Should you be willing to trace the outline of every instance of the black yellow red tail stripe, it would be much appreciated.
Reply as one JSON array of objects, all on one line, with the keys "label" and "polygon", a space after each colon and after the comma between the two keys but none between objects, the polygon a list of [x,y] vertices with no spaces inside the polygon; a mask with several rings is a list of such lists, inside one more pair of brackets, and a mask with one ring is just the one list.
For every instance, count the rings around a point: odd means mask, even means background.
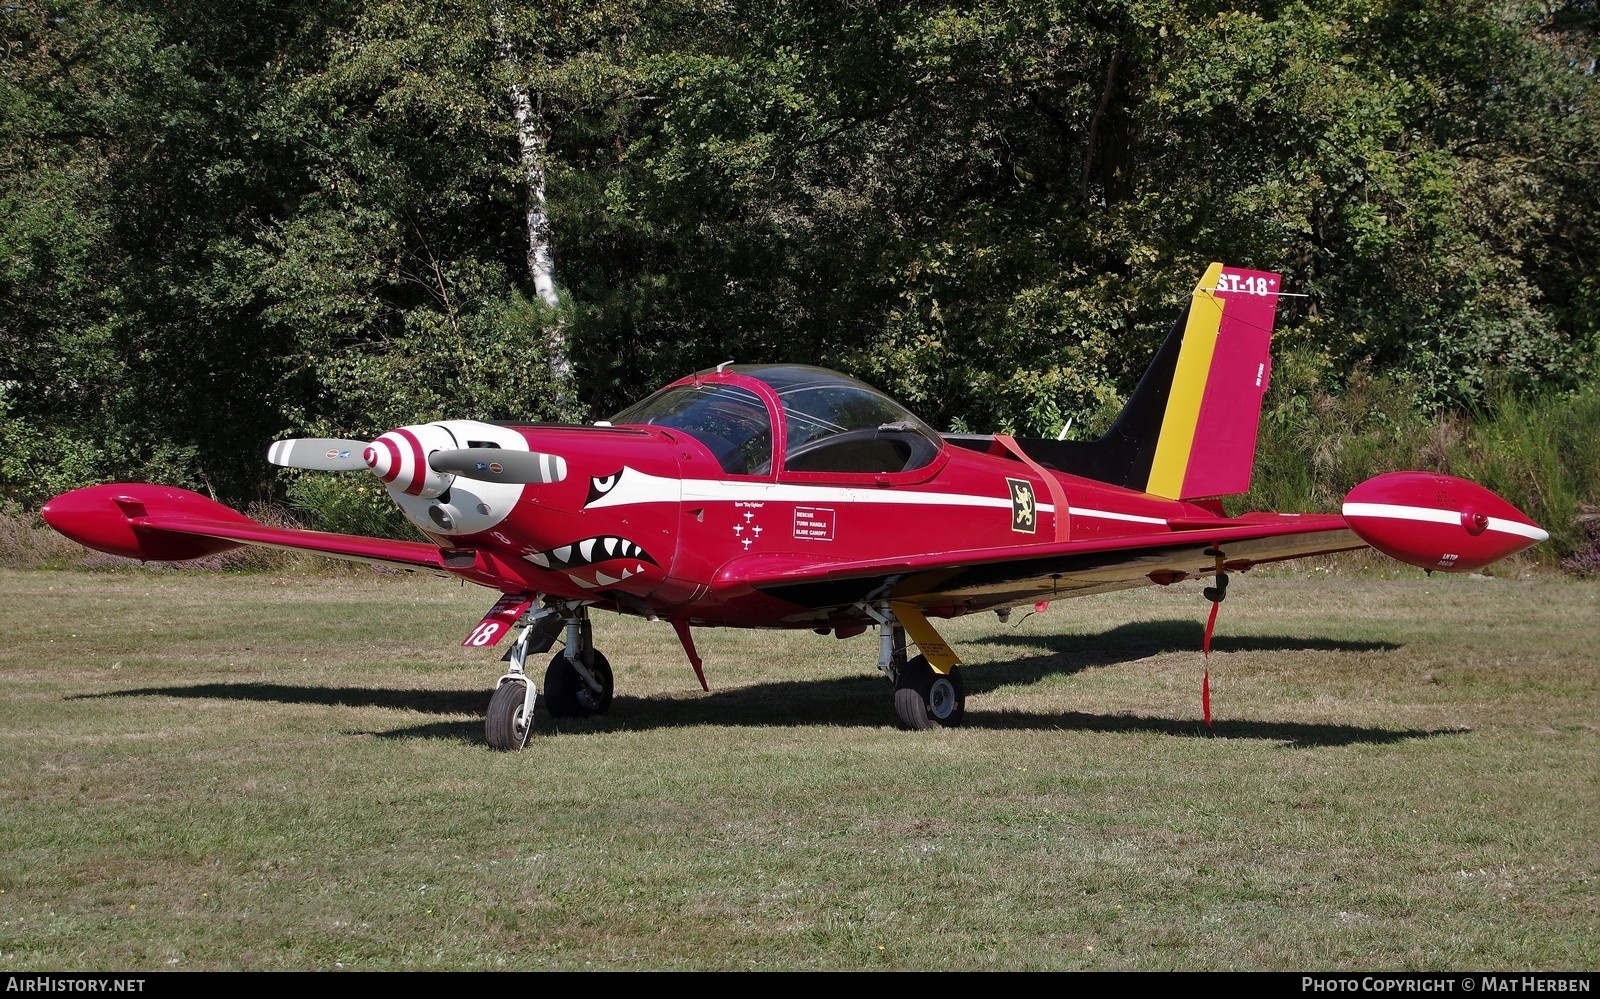
[{"label": "black yellow red tail stripe", "polygon": [[1280,288],[1280,275],[1212,263],[1195,287],[1189,302],[1110,430],[1099,440],[1083,442],[1018,439],[1028,455],[1059,470],[1167,498],[1185,500],[1212,498],[1245,492],[1249,489],[1261,409],[1270,370],[1270,345]]},{"label": "black yellow red tail stripe", "polygon": [[1279,291],[1279,275],[1212,265],[1193,291],[1169,398],[1162,419],[1145,491],[1168,498],[1185,500],[1237,494],[1249,490],[1260,414],[1270,367],[1270,343]]}]

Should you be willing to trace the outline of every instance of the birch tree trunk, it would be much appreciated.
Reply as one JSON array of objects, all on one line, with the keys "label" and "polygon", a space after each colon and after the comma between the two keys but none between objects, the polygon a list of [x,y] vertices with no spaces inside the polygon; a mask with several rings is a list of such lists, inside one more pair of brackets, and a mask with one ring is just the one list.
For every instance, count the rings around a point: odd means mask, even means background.
[{"label": "birch tree trunk", "polygon": [[[491,18],[499,57],[506,67],[526,192],[527,266],[536,294],[554,312],[558,303],[554,281],[553,234],[547,210],[545,190],[545,153],[547,137],[540,129],[527,90],[522,84],[520,60],[504,24],[503,16],[497,11]],[[556,315],[548,329],[547,356],[559,406],[565,406],[572,371],[564,322]]]}]

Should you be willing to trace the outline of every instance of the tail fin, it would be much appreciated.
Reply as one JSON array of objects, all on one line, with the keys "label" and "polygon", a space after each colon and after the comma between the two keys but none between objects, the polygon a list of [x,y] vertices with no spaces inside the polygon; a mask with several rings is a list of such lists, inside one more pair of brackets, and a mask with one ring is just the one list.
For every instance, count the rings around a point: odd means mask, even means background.
[{"label": "tail fin", "polygon": [[1035,440],[1019,441],[1029,455],[1062,471],[1172,499],[1187,500],[1225,496],[1249,491],[1261,408],[1268,381],[1270,339],[1276,315],[1280,281],[1278,274],[1234,268],[1212,263],[1194,289],[1190,303],[1155,356],[1112,428],[1100,440],[1085,442]]}]

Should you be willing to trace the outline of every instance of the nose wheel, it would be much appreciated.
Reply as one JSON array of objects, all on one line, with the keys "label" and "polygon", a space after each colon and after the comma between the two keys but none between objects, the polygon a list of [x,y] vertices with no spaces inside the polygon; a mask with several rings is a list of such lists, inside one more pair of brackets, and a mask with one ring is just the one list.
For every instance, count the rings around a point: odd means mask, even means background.
[{"label": "nose wheel", "polygon": [[613,694],[613,675],[607,658],[594,648],[585,605],[546,608],[528,619],[519,638],[505,657],[511,663],[492,695],[485,717],[485,740],[494,750],[520,750],[525,746],[532,727],[534,708],[538,693],[525,669],[528,654],[547,651],[563,629],[567,641],[551,660],[544,677],[543,699],[551,718],[579,717],[604,713],[610,706]]},{"label": "nose wheel", "polygon": [[486,741],[491,748],[504,751],[520,750],[524,747],[531,727],[531,717],[535,693],[529,684],[513,680],[502,683],[493,693],[486,713],[485,728]]}]

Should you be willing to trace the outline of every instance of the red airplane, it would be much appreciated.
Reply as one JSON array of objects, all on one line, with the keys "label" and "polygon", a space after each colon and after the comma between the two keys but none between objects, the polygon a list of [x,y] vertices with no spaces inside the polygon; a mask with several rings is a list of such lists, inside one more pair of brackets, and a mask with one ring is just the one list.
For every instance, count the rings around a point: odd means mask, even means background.
[{"label": "red airplane", "polygon": [[538,691],[526,659],[560,644],[543,677],[543,703],[553,718],[603,713],[614,695],[611,666],[593,642],[591,611],[598,609],[671,622],[703,688],[705,681],[692,627],[804,628],[844,638],[877,628],[879,668],[893,684],[895,716],[906,729],[961,725],[966,702],[958,660],[928,620],[1015,607],[1145,585],[1210,579],[1203,595],[1220,602],[1230,574],[1253,566],[1368,547],[1430,571],[1470,572],[1547,539],[1547,534],[1512,505],[1479,485],[1447,475],[1417,471],[1382,474],[1351,489],[1339,513],[1225,513],[1220,498],[1248,490],[1279,292],[1279,275],[1212,264],[1109,433],[1094,442],[939,433],[881,391],[842,374],[813,366],[725,364],[682,378],[595,426],[448,420],[394,429],[372,441],[294,438],[272,444],[267,459],[284,467],[374,474],[427,541],[391,540],[267,526],[189,490],[152,484],[100,484],[59,495],[41,510],[50,526],[87,547],[142,560],[182,561],[252,544],[436,571],[487,587],[501,595],[461,645],[487,649],[520,626],[486,711],[485,740],[496,750],[520,749],[528,738]]}]

